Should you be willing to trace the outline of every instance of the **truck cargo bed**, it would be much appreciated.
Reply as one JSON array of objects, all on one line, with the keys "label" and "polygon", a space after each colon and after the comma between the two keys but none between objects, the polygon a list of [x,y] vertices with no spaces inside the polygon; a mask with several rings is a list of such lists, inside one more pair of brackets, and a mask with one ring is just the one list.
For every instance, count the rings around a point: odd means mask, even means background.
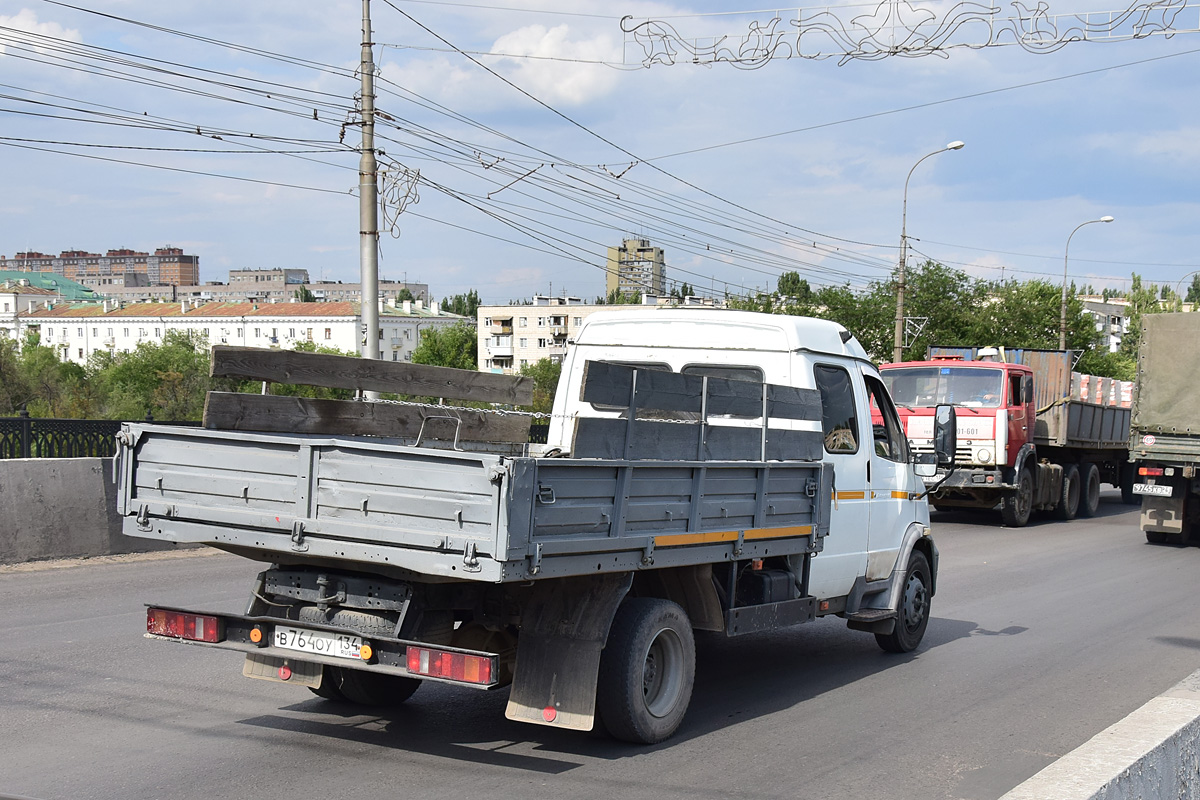
[{"label": "truck cargo bed", "polygon": [[127,535],[167,541],[204,543],[257,560],[282,564],[363,564],[380,573],[418,573],[431,578],[500,582],[611,572],[818,551],[828,528],[833,468],[820,462],[784,461],[694,462],[512,457],[492,453],[412,447],[372,438],[187,429],[130,423],[124,429],[116,462],[119,508]]}]

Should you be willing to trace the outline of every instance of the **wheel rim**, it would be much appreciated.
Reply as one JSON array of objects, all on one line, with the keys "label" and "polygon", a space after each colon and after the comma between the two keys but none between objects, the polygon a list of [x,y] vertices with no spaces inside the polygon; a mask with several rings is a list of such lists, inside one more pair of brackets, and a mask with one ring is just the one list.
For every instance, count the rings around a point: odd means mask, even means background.
[{"label": "wheel rim", "polygon": [[1032,500],[1032,479],[1028,472],[1023,472],[1021,477],[1017,500],[1018,511],[1019,515],[1023,517],[1029,514],[1031,510]]},{"label": "wheel rim", "polygon": [[683,645],[677,633],[669,628],[664,628],[656,633],[645,654],[642,677],[644,702],[650,714],[659,718],[667,716],[676,706],[682,690]]},{"label": "wheel rim", "polygon": [[928,608],[928,593],[922,575],[918,572],[913,572],[908,578],[905,585],[903,607],[903,623],[907,631],[912,632],[918,629],[925,618]]}]

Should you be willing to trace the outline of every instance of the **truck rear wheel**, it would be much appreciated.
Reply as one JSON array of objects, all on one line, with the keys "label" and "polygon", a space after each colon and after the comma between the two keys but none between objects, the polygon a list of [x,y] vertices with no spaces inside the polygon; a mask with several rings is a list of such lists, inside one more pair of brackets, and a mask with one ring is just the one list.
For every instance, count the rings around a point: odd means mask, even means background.
[{"label": "truck rear wheel", "polygon": [[1073,464],[1063,467],[1061,492],[1054,510],[1055,517],[1060,520],[1069,521],[1076,517],[1080,504],[1080,475],[1079,468]]},{"label": "truck rear wheel", "polygon": [[676,603],[664,599],[631,597],[623,601],[615,616],[601,658],[597,692],[597,708],[604,726],[614,738],[634,743],[651,744],[665,740],[679,728],[689,704],[694,682],[695,664],[694,636],[686,612]]},{"label": "truck rear wheel", "polygon": [[422,682],[418,679],[338,667],[327,667],[333,675],[333,684],[346,700],[354,704],[384,708],[398,705],[410,698]]},{"label": "truck rear wheel", "polygon": [[1133,490],[1133,486],[1136,481],[1137,473],[1137,465],[1131,462],[1123,462],[1120,467],[1120,486],[1122,502],[1127,505],[1136,505],[1140,504],[1140,497],[1134,494]]},{"label": "truck rear wheel", "polygon": [[1080,494],[1078,516],[1089,518],[1095,516],[1099,508],[1101,486],[1100,471],[1096,464],[1092,463],[1081,464]]},{"label": "truck rear wheel", "polygon": [[914,550],[910,556],[898,608],[895,626],[891,634],[875,634],[877,642],[881,648],[888,652],[903,653],[910,652],[919,646],[927,627],[930,613],[930,569],[928,560],[922,552]]},{"label": "truck rear wheel", "polygon": [[1032,509],[1033,491],[1033,478],[1031,472],[1026,468],[1021,468],[1016,479],[1018,490],[1005,496],[1001,503],[1001,513],[1004,524],[1010,527],[1023,527],[1028,523]]}]

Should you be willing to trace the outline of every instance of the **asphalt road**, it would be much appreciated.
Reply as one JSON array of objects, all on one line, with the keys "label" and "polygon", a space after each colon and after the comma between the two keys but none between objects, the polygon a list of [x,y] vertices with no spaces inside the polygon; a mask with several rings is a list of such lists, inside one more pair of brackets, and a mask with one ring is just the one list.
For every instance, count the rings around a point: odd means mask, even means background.
[{"label": "asphalt road", "polygon": [[130,559],[0,569],[0,796],[134,800],[142,798],[605,798],[995,798],[1200,667],[1200,619],[1196,589],[1200,549],[1145,545],[1135,513],[1106,492],[1099,518],[1068,523],[1038,521],[1024,529],[1002,528],[996,516],[971,513],[935,514],[935,535],[943,558],[933,618],[921,649],[908,656],[885,655],[872,640],[833,618],[768,636],[702,639],[693,705],[678,736],[664,745],[641,749],[601,738],[512,723],[503,718],[505,695],[426,685],[402,708],[380,717],[325,703],[303,688],[242,678],[238,654],[142,639],[145,601],[241,612],[256,565],[225,555]]}]

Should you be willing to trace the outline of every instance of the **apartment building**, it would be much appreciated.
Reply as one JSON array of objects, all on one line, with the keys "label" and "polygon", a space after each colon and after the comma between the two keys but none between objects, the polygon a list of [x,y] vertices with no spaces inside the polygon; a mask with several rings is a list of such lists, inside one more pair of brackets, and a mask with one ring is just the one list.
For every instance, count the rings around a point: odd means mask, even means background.
[{"label": "apartment building", "polygon": [[703,307],[724,307],[711,298],[687,297],[681,301],[673,297],[643,294],[641,305],[609,305],[587,304],[579,297],[556,297],[534,296],[529,304],[497,306],[480,306],[477,312],[478,361],[480,370],[508,374],[519,372],[522,367],[532,365],[543,359],[561,362],[566,353],[566,349],[588,316],[598,310],[642,309],[646,306],[666,306],[681,305]]},{"label": "apartment building", "polygon": [[[307,269],[276,268],[272,269],[241,269],[228,271],[228,282],[210,282],[200,285],[154,286],[143,283],[112,284],[97,286],[97,290],[106,297],[128,303],[192,300],[224,302],[291,302],[299,290],[306,289],[317,301],[338,302],[361,302],[361,284],[310,280]],[[406,290],[417,300],[430,305],[429,288],[427,284],[380,280],[378,284],[379,296],[386,301],[398,301],[401,294]]]},{"label": "apartment building", "polygon": [[143,275],[148,285],[179,285],[199,283],[199,256],[185,254],[182,249],[168,245],[156,249],[153,254],[124,248],[109,250],[103,255],[82,250],[65,250],[56,256],[34,251],[18,253],[11,260],[0,254],[0,270],[11,270],[23,272],[49,272],[97,288],[103,285],[126,285],[137,281],[128,275]]},{"label": "apartment building", "polygon": [[[8,323],[0,315],[0,336],[22,337],[29,329],[38,332],[41,344],[59,349],[61,358],[83,365],[96,351],[129,352],[142,343],[160,343],[169,331],[184,331],[204,336],[210,345],[221,344],[289,349],[302,342],[349,352],[360,352],[361,320],[359,303],[234,303],[186,301],[124,305],[113,301],[86,304],[52,303],[31,312],[21,311]],[[466,318],[426,307],[422,302],[382,303],[377,335],[383,360],[410,361],[421,331],[433,327],[451,326]]]},{"label": "apartment building", "polygon": [[618,290],[623,294],[631,294],[635,293],[661,295],[666,291],[665,274],[665,257],[662,248],[651,246],[648,239],[625,239],[620,246],[607,248],[606,276],[606,295]]}]

